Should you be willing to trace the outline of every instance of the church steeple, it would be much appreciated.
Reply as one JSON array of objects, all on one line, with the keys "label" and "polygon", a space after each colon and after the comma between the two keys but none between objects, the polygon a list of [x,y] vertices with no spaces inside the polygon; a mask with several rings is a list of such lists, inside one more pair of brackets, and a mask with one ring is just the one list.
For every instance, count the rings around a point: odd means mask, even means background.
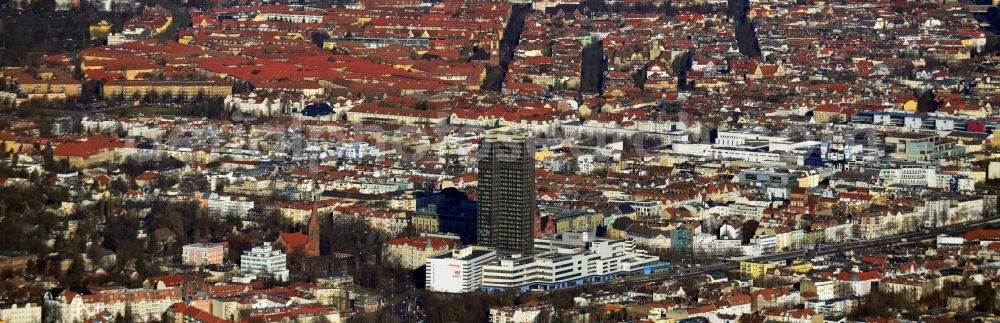
[{"label": "church steeple", "polygon": [[312,210],[308,226],[308,241],[305,252],[308,257],[315,257],[320,255],[319,245],[320,241],[320,230],[318,222],[319,221],[318,208],[315,190],[314,188],[312,203]]}]

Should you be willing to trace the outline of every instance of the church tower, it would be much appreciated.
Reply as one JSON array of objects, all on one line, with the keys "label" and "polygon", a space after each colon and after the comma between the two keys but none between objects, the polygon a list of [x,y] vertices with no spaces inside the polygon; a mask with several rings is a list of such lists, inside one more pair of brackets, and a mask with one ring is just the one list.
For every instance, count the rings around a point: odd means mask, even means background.
[{"label": "church tower", "polygon": [[317,209],[317,202],[314,194],[312,205],[312,210],[308,226],[308,240],[305,252],[306,256],[311,257],[316,257],[320,255],[320,238],[319,217]]}]

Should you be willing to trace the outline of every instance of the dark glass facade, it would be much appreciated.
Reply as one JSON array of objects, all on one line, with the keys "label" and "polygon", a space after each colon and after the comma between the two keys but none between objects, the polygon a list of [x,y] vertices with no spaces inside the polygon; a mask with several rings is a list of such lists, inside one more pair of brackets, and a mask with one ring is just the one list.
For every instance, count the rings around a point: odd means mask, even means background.
[{"label": "dark glass facade", "polygon": [[536,212],[536,199],[534,165],[534,148],[531,138],[525,134],[513,133],[487,134],[480,144],[480,154],[478,180],[478,210],[477,227],[479,243],[496,248],[500,254],[532,254],[533,248],[534,216]]}]

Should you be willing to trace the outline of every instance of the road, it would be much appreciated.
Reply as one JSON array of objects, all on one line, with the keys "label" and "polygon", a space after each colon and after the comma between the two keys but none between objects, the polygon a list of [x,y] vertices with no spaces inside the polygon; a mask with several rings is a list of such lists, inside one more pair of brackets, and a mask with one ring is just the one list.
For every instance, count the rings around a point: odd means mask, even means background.
[{"label": "road", "polygon": [[415,317],[417,308],[417,300],[416,296],[406,296],[395,303],[391,304],[391,309],[393,316],[400,318],[401,320],[405,320],[411,317]]},{"label": "road", "polygon": [[[852,250],[884,247],[918,241],[932,239],[942,234],[953,234],[963,232],[987,224],[1000,223],[1000,216],[944,227],[868,240],[829,245],[814,252],[816,256],[832,255]],[[691,268],[683,268],[676,272],[670,271],[638,276],[630,276],[622,280],[606,282],[598,284],[630,285],[701,276],[716,271],[734,269],[739,267],[739,261],[729,261],[722,263]],[[792,251],[761,256],[740,260],[743,261],[766,262],[803,258],[806,254],[806,250]]]}]

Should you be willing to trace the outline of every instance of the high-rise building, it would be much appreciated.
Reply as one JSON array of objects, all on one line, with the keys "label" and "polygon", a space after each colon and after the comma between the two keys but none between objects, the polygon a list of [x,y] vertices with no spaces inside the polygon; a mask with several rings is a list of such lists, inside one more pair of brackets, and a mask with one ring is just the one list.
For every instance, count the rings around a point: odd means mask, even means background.
[{"label": "high-rise building", "polygon": [[477,232],[478,243],[495,248],[500,254],[531,254],[533,249],[534,216],[536,212],[536,198],[534,164],[534,146],[530,137],[523,133],[490,133],[480,142],[479,153],[480,154],[478,179]]}]

